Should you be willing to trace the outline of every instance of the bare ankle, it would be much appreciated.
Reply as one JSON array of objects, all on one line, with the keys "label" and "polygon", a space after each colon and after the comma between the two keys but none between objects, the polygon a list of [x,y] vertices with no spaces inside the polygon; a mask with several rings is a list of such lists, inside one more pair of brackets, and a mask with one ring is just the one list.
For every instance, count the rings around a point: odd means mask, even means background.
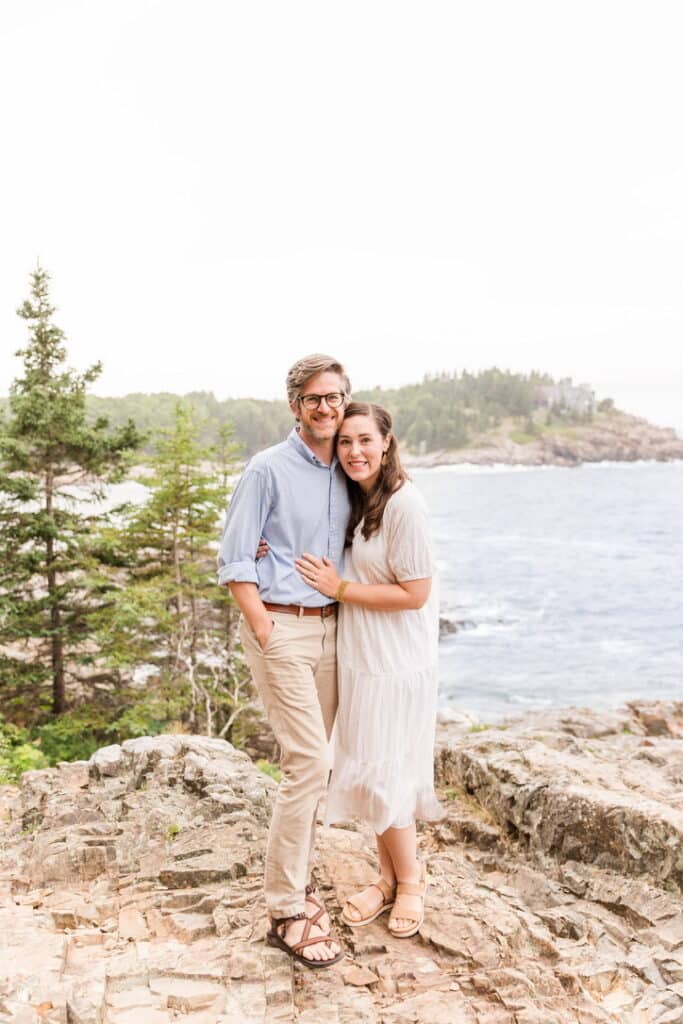
[{"label": "bare ankle", "polygon": [[414,866],[404,871],[400,878],[396,878],[398,883],[411,883],[411,884],[420,882],[421,878],[421,868],[420,863],[416,861]]}]

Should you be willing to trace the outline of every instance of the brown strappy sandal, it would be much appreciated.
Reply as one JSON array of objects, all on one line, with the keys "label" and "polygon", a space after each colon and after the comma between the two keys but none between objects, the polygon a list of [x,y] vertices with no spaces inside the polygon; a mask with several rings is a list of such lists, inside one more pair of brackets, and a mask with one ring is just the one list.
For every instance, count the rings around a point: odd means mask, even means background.
[{"label": "brown strappy sandal", "polygon": [[367,905],[362,898],[364,890],[347,899],[346,903],[358,910],[362,917],[357,919],[349,917],[345,912],[345,908],[342,909],[341,917],[345,924],[351,927],[359,927],[369,924],[394,905],[395,889],[381,877],[365,889],[376,887],[382,896],[382,903],[373,911],[369,911]]},{"label": "brown strappy sandal", "polygon": [[[325,911],[322,906],[312,918],[308,918],[305,912],[281,918],[271,918],[271,926],[266,935],[266,940],[268,944],[281,949],[294,959],[312,968],[322,968],[331,966],[339,962],[344,956],[343,950],[329,959],[319,960],[312,960],[302,955],[302,950],[319,943],[328,943],[336,941],[330,932],[316,937],[310,937],[311,930]],[[295,920],[305,920],[306,921],[300,940],[292,945],[288,944],[284,937],[289,923]]]},{"label": "brown strappy sandal", "polygon": [[405,918],[410,920],[411,924],[406,928],[401,930],[391,926],[391,918],[388,923],[388,929],[393,936],[401,938],[407,938],[417,934],[424,920],[424,906],[427,883],[426,867],[424,862],[421,866],[421,879],[419,883],[397,883],[393,917],[397,919]]},{"label": "brown strappy sandal", "polygon": [[[309,883],[305,888],[305,899],[311,902],[323,913],[327,912],[324,906],[317,897],[317,892],[315,886]],[[315,916],[315,923],[317,923],[318,917],[321,915],[317,914]]]}]

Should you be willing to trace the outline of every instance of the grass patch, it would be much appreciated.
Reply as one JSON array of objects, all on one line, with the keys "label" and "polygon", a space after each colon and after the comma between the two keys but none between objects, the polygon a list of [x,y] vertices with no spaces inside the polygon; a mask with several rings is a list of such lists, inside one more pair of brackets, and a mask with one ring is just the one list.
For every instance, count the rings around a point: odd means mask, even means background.
[{"label": "grass patch", "polygon": [[265,759],[258,759],[256,762],[256,766],[265,774],[277,782],[280,782],[282,778],[282,773],[278,766]]},{"label": "grass patch", "polygon": [[549,433],[566,439],[573,440],[580,439],[581,434],[575,427],[563,427],[554,425],[550,428]]},{"label": "grass patch", "polygon": [[464,808],[474,817],[486,824],[489,824],[498,827],[498,823],[493,815],[487,808],[483,806],[473,794],[468,793],[462,788],[455,786],[450,786],[439,790],[439,795],[449,802],[457,802]]}]

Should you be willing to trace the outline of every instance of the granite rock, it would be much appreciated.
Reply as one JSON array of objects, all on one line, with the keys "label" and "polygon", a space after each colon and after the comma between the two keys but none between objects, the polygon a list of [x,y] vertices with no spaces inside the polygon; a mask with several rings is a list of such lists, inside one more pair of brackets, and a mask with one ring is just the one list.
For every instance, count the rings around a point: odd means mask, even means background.
[{"label": "granite rock", "polygon": [[190,736],[147,737],[100,750],[89,761],[26,774],[19,788],[3,787],[0,798],[0,1021],[15,1024],[164,1024],[181,1020],[198,1024],[264,1024],[269,1023],[480,1024],[672,1024],[683,1019],[683,939],[682,852],[683,704],[636,704],[609,714],[573,709],[503,723],[503,728],[474,727],[468,716],[442,716],[436,772],[446,815],[442,822],[419,826],[420,847],[429,869],[427,914],[417,937],[397,940],[386,929],[386,915],[364,929],[346,929],[338,917],[345,898],[376,875],[371,833],[357,821],[319,831],[317,886],[338,928],[348,956],[328,971],[310,971],[265,944],[266,918],[261,887],[265,833],[275,785],[244,755],[222,741]]}]

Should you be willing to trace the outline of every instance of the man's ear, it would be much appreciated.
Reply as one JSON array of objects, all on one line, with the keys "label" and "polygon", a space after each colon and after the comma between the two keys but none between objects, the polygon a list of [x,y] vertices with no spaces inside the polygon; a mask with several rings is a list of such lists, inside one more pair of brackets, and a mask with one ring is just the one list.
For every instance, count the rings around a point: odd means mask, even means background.
[{"label": "man's ear", "polygon": [[299,411],[299,407],[297,402],[290,402],[289,405],[291,411],[296,418],[297,422],[300,420]]}]

